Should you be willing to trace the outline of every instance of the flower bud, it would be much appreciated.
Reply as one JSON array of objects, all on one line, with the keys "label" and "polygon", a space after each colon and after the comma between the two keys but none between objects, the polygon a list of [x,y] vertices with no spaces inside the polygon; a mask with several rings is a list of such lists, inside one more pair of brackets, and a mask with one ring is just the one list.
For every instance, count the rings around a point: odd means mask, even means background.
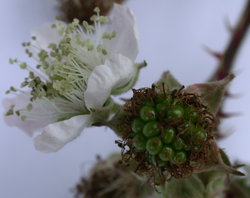
[{"label": "flower bud", "polygon": [[61,0],[61,4],[59,5],[59,9],[61,13],[61,17],[63,21],[68,22],[72,22],[75,18],[81,21],[87,21],[92,23],[93,22],[89,20],[94,13],[93,11],[95,7],[99,7],[100,9],[100,14],[104,16],[106,16],[112,7],[114,3],[120,3],[120,4],[124,2],[124,0]]}]

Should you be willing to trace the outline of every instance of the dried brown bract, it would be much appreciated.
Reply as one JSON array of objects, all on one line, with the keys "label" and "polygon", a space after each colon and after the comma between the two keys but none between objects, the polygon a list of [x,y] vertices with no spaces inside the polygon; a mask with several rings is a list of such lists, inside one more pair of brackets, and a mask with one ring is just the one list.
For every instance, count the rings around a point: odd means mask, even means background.
[{"label": "dried brown bract", "polygon": [[90,175],[81,179],[80,183],[75,188],[77,198],[119,198],[137,198],[144,197],[147,193],[147,195],[152,194],[153,190],[143,179],[136,176],[127,169],[127,167],[123,167],[119,166],[119,162],[120,156],[116,155],[112,156],[106,160],[99,160],[96,164],[92,169]]}]

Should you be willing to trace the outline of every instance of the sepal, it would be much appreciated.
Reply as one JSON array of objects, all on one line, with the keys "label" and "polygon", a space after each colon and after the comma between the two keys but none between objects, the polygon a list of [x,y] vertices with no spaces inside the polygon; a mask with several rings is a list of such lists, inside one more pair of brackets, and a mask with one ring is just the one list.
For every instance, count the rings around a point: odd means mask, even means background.
[{"label": "sepal", "polygon": [[159,80],[155,83],[157,89],[158,88],[164,87],[164,90],[168,92],[170,92],[174,90],[179,90],[182,86],[169,71],[165,71],[167,72],[164,72]]},{"label": "sepal", "polygon": [[216,114],[219,108],[225,94],[226,89],[229,84],[233,79],[235,77],[232,73],[225,78],[223,80],[211,82],[206,83],[196,84],[189,86],[186,90],[187,92],[194,93],[199,95],[204,105],[205,105],[209,108],[210,112]]},{"label": "sepal", "polygon": [[136,64],[135,65],[135,70],[133,78],[127,83],[121,87],[119,87],[113,90],[111,94],[114,95],[119,95],[128,91],[132,89],[138,80],[138,79],[140,72],[141,69],[147,66],[147,62],[145,60],[144,62]]},{"label": "sepal", "polygon": [[102,108],[96,109],[91,109],[90,115],[91,115],[93,122],[93,126],[100,126],[107,125],[107,122],[111,116],[117,112],[120,108],[120,105],[116,103],[110,98],[109,98]]}]

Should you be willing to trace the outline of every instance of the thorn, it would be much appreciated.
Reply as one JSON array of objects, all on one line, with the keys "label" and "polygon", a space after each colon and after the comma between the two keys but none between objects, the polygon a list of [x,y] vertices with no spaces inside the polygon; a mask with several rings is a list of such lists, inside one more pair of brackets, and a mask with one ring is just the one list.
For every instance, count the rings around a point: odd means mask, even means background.
[{"label": "thorn", "polygon": [[235,113],[226,113],[221,111],[220,110],[217,114],[218,117],[223,118],[228,118],[242,115],[242,113],[238,112],[239,113],[233,112]]},{"label": "thorn", "polygon": [[226,134],[225,134],[220,131],[217,130],[214,132],[216,140],[219,140],[224,139],[230,135]]},{"label": "thorn", "polygon": [[232,129],[228,129],[226,130],[224,129],[223,131],[219,129],[215,130],[215,136],[217,140],[221,140],[231,136],[231,135],[236,131]]},{"label": "thorn", "polygon": [[220,60],[223,58],[223,54],[221,53],[216,52],[212,50],[208,47],[204,45],[203,46],[204,50],[217,59]]},{"label": "thorn", "polygon": [[243,96],[240,94],[233,94],[227,91],[225,94],[225,97],[234,98],[239,98]]},{"label": "thorn", "polygon": [[230,22],[229,17],[228,16],[224,18],[224,23],[226,27],[226,28],[230,34],[233,34],[235,30],[235,29]]}]

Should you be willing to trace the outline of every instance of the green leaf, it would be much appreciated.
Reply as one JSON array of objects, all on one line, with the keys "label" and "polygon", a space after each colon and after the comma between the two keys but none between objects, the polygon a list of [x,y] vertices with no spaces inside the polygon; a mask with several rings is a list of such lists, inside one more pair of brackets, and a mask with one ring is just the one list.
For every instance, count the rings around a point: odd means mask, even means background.
[{"label": "green leaf", "polygon": [[163,73],[161,77],[155,84],[157,88],[161,88],[164,84],[164,86],[165,91],[171,91],[180,89],[182,86],[174,77],[169,71],[167,71]]},{"label": "green leaf", "polygon": [[208,107],[210,112],[215,114],[218,110],[222,101],[223,98],[228,85],[232,80],[235,77],[232,73],[222,80],[213,82],[199,84],[195,84],[190,86],[185,90],[188,92],[197,94],[200,96],[203,103],[204,104]]}]

